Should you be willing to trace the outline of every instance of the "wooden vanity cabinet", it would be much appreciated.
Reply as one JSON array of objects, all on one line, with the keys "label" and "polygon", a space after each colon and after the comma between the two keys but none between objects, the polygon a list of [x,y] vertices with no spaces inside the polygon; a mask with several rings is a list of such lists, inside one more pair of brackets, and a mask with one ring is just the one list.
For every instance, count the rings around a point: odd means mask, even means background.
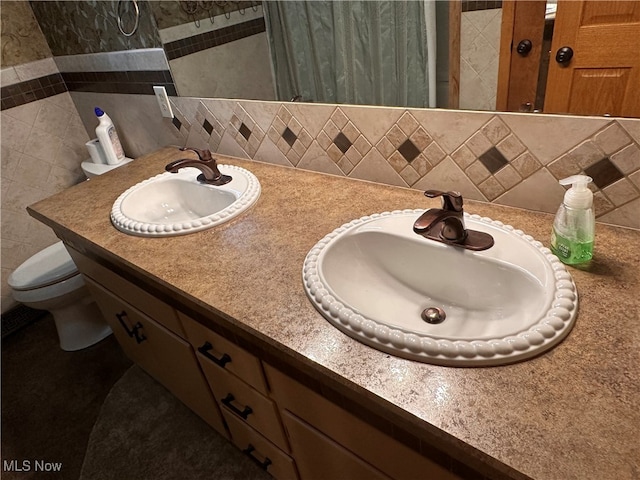
[{"label": "wooden vanity cabinet", "polygon": [[180,312],[179,317],[189,340],[196,351],[198,360],[230,431],[232,442],[255,462],[277,479],[298,479],[294,460],[289,455],[290,447],[284,432],[276,403],[269,396],[269,391],[260,360],[250,353]]},{"label": "wooden vanity cabinet", "polygon": [[454,480],[457,476],[266,363],[228,339],[216,333],[100,264],[72,248],[67,247],[74,261],[85,277],[89,289],[126,354],[221,434],[230,440],[253,461],[279,480],[324,480],[328,478],[347,478],[351,480],[411,480],[415,479]]},{"label": "wooden vanity cabinet", "polygon": [[418,478],[426,480],[454,480],[460,478],[448,470],[369,424],[264,362],[264,369],[272,395],[282,412],[282,417],[292,448],[292,452],[302,479],[338,478],[337,471],[349,472],[343,478],[414,480]]},{"label": "wooden vanity cabinet", "polygon": [[[103,315],[113,331],[115,337],[127,356],[155,379],[223,436],[229,438],[228,433],[219,410],[200,368],[190,344],[174,332],[183,332],[176,313],[173,308],[99,264],[79,253],[67,247],[79,270],[83,273],[87,286]],[[126,296],[129,301],[125,301],[121,296]]]}]

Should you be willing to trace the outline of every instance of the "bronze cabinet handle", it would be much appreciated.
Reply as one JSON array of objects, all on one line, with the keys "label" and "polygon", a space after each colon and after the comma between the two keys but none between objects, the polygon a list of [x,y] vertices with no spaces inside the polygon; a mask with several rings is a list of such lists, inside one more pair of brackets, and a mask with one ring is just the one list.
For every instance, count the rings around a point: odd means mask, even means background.
[{"label": "bronze cabinet handle", "polygon": [[220,401],[229,409],[246,421],[248,417],[253,411],[251,407],[247,405],[242,410],[234,405],[235,398],[232,393],[228,393],[226,397]]},{"label": "bronze cabinet handle", "polygon": [[219,358],[216,357],[209,352],[213,350],[213,346],[210,342],[206,341],[202,346],[197,349],[202,355],[224,369],[226,364],[232,361],[231,357],[225,353]]},{"label": "bronze cabinet handle", "polygon": [[130,329],[125,320],[129,317],[124,309],[120,314],[116,313],[115,315],[118,320],[129,337],[135,338],[136,342],[139,344],[146,340],[147,338],[140,330],[144,327],[139,321]]},{"label": "bronze cabinet handle", "polygon": [[254,456],[253,452],[257,452],[255,448],[252,444],[248,444],[247,448],[241,451],[246,454],[249,458],[261,468],[266,471],[268,467],[272,464],[272,461],[267,457],[262,461]]}]

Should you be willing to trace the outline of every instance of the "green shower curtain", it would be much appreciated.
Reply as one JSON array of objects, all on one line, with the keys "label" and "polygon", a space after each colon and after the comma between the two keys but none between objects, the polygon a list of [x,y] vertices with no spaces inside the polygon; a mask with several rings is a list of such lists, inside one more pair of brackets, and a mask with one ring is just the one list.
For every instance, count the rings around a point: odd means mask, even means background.
[{"label": "green shower curtain", "polygon": [[310,1],[287,0],[263,2],[276,88],[277,99],[284,101],[295,99],[314,102],[423,107],[429,106],[427,35],[425,24],[425,3],[421,1],[364,1],[360,0],[336,1]]}]

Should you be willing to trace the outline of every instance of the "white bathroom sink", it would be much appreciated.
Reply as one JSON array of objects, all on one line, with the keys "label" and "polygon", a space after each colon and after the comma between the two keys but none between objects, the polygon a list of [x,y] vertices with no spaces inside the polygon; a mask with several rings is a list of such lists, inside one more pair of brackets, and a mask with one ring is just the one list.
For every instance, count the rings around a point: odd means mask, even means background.
[{"label": "white bathroom sink", "polygon": [[306,257],[303,269],[304,287],[312,303],[329,322],[350,336],[377,349],[410,359],[442,365],[457,366],[500,365],[530,358],[553,347],[569,334],[577,316],[577,292],[574,282],[563,264],[543,245],[521,231],[497,221],[465,213],[466,228],[489,233],[496,243],[489,249],[475,252],[427,239],[413,232],[413,223],[425,210],[404,210],[371,215],[347,223],[325,237],[312,248]]},{"label": "white bathroom sink", "polygon": [[240,167],[229,165],[218,165],[221,174],[232,176],[232,181],[222,186],[207,185],[195,180],[201,171],[192,167],[183,168],[177,173],[165,172],[141,182],[128,189],[114,202],[111,213],[112,224],[119,230],[132,235],[157,237],[182,235],[204,230],[231,220],[248,209],[259,197],[261,189],[258,179],[249,171]]}]

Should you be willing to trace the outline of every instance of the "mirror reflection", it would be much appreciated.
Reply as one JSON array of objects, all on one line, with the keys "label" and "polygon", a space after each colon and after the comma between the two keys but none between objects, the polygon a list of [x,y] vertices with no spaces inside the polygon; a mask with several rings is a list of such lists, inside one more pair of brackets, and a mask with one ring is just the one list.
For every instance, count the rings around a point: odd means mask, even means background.
[{"label": "mirror reflection", "polygon": [[[151,2],[166,49],[168,32],[194,30],[236,28],[251,24],[257,31],[232,42],[170,60],[179,95],[423,107],[460,108],[468,110],[485,110],[627,116],[640,116],[640,108],[632,87],[639,84],[640,63],[632,40],[640,35],[640,1],[558,1],[554,0],[504,1],[424,1],[399,2],[363,1],[308,2],[304,1],[212,2],[225,10],[224,15],[211,17],[205,2],[181,2],[182,16],[175,5],[169,22],[167,16],[171,2]],[[196,12],[185,18],[184,3],[202,4],[200,15]],[[564,61],[557,56],[563,49],[577,55]],[[612,35],[611,41],[593,42],[596,29],[598,39]],[[186,24],[176,25],[180,16]],[[595,91],[601,99],[593,101]]]},{"label": "mirror reflection", "polygon": [[[428,107],[640,117],[640,97],[635,93],[640,82],[640,58],[636,44],[640,34],[640,1],[552,0],[453,1],[437,0],[377,1],[190,1],[124,0],[104,2],[74,2],[34,1],[30,2],[55,55],[107,52],[154,47],[164,48],[178,96],[212,97],[419,107]],[[127,24],[133,6],[140,7],[139,29],[130,37],[111,33],[117,4]]]}]

